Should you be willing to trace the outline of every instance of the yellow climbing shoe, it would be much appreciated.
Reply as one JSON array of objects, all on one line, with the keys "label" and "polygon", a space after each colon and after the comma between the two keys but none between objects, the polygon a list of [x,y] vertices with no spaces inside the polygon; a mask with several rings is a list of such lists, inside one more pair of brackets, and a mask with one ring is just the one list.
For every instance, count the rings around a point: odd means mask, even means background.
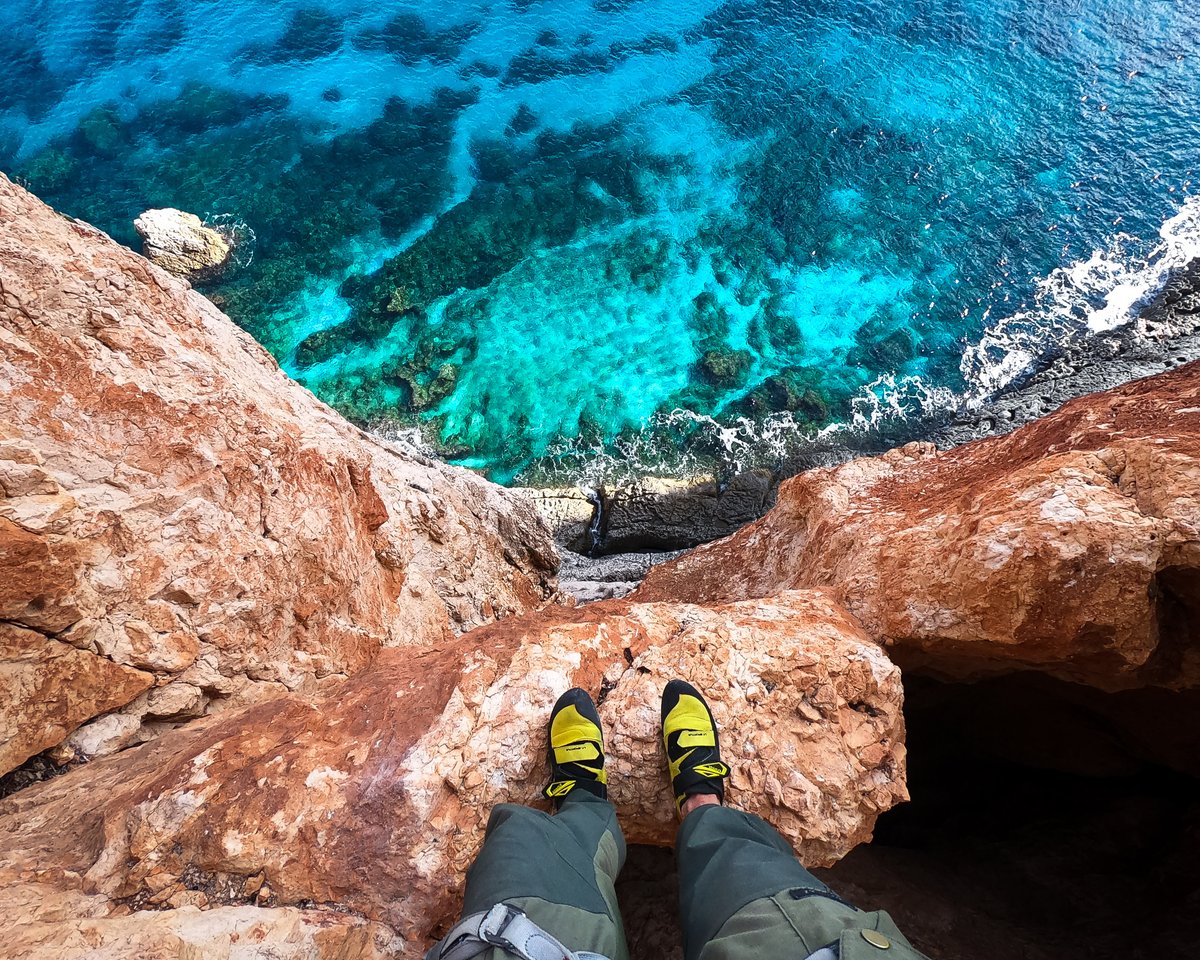
[{"label": "yellow climbing shoe", "polygon": [[728,777],[730,770],[720,759],[719,740],[715,722],[704,698],[691,684],[679,679],[668,682],[663,692],[661,712],[663,737],[676,804],[678,810],[688,796],[696,794],[712,794],[724,801],[724,778]]},{"label": "yellow climbing shoe", "polygon": [[560,697],[552,710],[549,726],[549,757],[551,769],[551,781],[543,792],[544,796],[555,801],[556,809],[574,789],[582,789],[602,799],[607,799],[607,779],[604,764],[603,734],[597,709],[589,694],[580,688],[573,688]]}]

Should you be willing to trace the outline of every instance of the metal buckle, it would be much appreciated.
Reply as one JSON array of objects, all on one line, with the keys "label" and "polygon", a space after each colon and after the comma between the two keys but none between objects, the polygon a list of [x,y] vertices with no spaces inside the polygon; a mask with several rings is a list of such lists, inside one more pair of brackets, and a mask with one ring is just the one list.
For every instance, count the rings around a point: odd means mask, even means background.
[{"label": "metal buckle", "polygon": [[488,911],[479,928],[479,937],[492,945],[504,948],[513,947],[512,943],[502,936],[504,932],[516,918],[525,917],[522,912],[504,903],[498,903]]}]

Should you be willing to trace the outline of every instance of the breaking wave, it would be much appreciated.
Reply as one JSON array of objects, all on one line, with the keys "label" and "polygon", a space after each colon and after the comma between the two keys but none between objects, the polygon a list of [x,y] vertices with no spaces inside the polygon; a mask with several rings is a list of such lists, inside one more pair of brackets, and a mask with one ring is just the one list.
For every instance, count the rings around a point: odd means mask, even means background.
[{"label": "breaking wave", "polygon": [[1146,325],[1141,311],[1173,275],[1200,257],[1200,196],[1192,196],[1160,227],[1158,241],[1148,246],[1131,235],[1119,234],[1104,251],[1056,270],[1039,282],[1033,304],[992,323],[978,341],[965,347],[961,363],[963,389],[929,385],[919,376],[882,375],[850,400],[850,417],[816,430],[785,411],[754,420],[743,416],[727,422],[682,408],[652,417],[641,430],[609,444],[578,437],[557,444],[544,459],[522,475],[523,482],[621,486],[645,477],[665,475],[682,479],[728,475],[748,469],[790,470],[843,460],[851,453],[875,451],[920,434],[921,427],[944,423],[957,415],[985,410],[989,402],[1057,357],[1070,354],[1086,357],[1090,338],[1118,329],[1136,341],[1162,343],[1200,329],[1200,317],[1170,325]]},{"label": "breaking wave", "polygon": [[1049,354],[1078,349],[1089,336],[1132,325],[1134,335],[1159,339],[1189,331],[1176,329],[1151,332],[1139,323],[1140,308],[1161,289],[1168,278],[1200,255],[1200,197],[1188,197],[1177,214],[1160,227],[1158,242],[1145,254],[1139,252],[1142,242],[1126,234],[1118,234],[1106,250],[1097,250],[1088,259],[1055,270],[1038,284],[1032,305],[993,323],[978,341],[965,349],[960,369],[968,387],[962,400],[975,409],[1023,376],[1034,371]]},{"label": "breaking wave", "polygon": [[257,239],[256,232],[242,219],[233,213],[223,213],[207,216],[204,220],[205,225],[219,232],[231,246],[231,265],[237,269],[245,269],[253,263],[256,249]]}]

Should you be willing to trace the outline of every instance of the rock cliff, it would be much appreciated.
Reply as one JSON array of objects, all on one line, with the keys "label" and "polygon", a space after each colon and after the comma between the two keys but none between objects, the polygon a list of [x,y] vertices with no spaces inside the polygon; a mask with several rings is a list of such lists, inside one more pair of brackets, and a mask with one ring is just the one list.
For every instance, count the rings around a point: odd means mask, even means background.
[{"label": "rock cliff", "polygon": [[529,501],[360,432],[286,378],[263,350],[188,286],[83,224],[64,219],[0,176],[0,769],[91,760],[0,799],[0,919],[10,957],[414,958],[451,922],[493,803],[534,803],[546,776],[544,718],[561,690],[579,684],[595,695],[607,730],[613,798],[631,843],[669,845],[674,823],[658,736],[658,695],[666,679],[682,674],[710,692],[730,764],[732,801],[773,821],[810,865],[831,864],[871,837],[879,815],[907,798],[904,698],[899,668],[955,681],[1038,670],[1052,689],[1082,682],[1097,699],[1200,688],[1195,632],[1200,613],[1200,364],[1078,401],[1012,434],[941,453],[924,444],[793,478],[762,521],[657,568],[632,597],[577,608],[557,603],[555,547]]},{"label": "rock cliff", "polygon": [[550,598],[557,559],[550,537],[533,509],[467,472],[427,461],[364,435],[283,375],[266,352],[188,286],[85,225],[63,218],[0,175],[0,592],[0,773],[53,746],[95,716],[123,707],[73,736],[72,750],[85,755],[104,754],[152,736],[165,725],[280,692],[317,690],[361,670],[381,648],[437,643],[455,632],[530,609]]},{"label": "rock cliff", "polygon": [[981,440],[941,453],[928,444],[913,444],[880,456],[802,474],[781,485],[776,505],[761,521],[653,570],[634,595],[637,599],[727,602],[803,587],[828,587],[901,665],[959,679],[1029,668],[1108,690],[1152,685],[1179,688],[1200,685],[1200,647],[1193,641],[1200,618],[1200,364],[1195,364],[1078,400],[1006,436]]},{"label": "rock cliff", "polygon": [[657,697],[667,678],[682,673],[714,692],[741,804],[771,816],[811,862],[830,863],[870,836],[877,815],[907,796],[900,673],[840,605],[818,590],[729,605],[631,604],[536,608],[554,598],[555,549],[534,508],[486,482],[365,436],[282,375],[266,353],[188,286],[82,224],[60,217],[8,181],[0,181],[0,343],[4,374],[0,519],[0,671],[4,769],[49,748],[44,764],[105,756],[0,801],[0,906],[13,956],[236,955],[252,939],[281,956],[415,956],[455,915],[465,867],[478,848],[490,806],[501,799],[535,802],[545,776],[544,717],[562,688],[584,684],[600,699],[609,731],[614,793],[631,841],[670,844],[675,816],[659,755]]}]

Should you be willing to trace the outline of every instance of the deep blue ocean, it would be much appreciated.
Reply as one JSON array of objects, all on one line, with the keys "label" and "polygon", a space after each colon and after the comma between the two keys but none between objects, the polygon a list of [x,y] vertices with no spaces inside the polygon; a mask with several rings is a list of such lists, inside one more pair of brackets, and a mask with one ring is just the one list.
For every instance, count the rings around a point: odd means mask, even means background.
[{"label": "deep blue ocean", "polygon": [[430,4],[336,0],[11,0],[0,9],[0,168],[64,211],[138,248],[131,221],[146,208],[172,205],[201,215],[238,239],[237,264],[201,289],[278,356],[287,371],[346,414],[385,432],[415,428],[437,453],[506,482],[541,482],[618,469],[686,473],[723,459],[766,462],[814,435],[968,402],[978,403],[1065,344],[1128,322],[1169,271],[1200,252],[1200,210],[1191,198],[1200,157],[1200,5],[1190,0],[758,0],[459,0]]}]

